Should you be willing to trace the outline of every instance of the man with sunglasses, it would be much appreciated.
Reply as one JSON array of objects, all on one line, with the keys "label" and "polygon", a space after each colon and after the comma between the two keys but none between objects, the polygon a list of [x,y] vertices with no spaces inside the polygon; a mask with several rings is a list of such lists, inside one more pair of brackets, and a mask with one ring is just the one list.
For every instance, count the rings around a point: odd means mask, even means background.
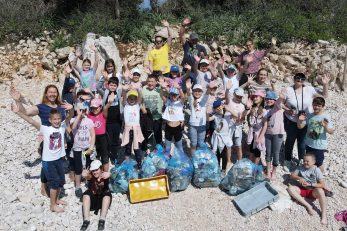
[{"label": "man with sunglasses", "polygon": [[172,33],[169,27],[169,23],[165,20],[161,22],[163,26],[167,28],[168,33],[168,37],[166,43],[164,42],[164,38],[160,36],[155,36],[155,46],[153,50],[149,52],[148,58],[149,62],[149,66],[148,67],[150,72],[159,75],[163,74],[163,75],[168,77],[170,71],[169,58],[168,54],[172,41]]}]

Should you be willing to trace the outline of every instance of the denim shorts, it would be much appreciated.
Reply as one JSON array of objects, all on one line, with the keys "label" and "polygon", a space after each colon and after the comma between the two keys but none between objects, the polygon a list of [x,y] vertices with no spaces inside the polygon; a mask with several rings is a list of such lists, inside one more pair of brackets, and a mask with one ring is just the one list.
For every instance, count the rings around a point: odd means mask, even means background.
[{"label": "denim shorts", "polygon": [[65,159],[61,158],[60,159],[52,161],[42,161],[42,167],[44,174],[47,179],[47,184],[49,189],[58,189],[62,187],[65,183],[64,166],[63,168],[64,160]]},{"label": "denim shorts", "polygon": [[205,137],[206,131],[206,125],[200,126],[194,126],[190,125],[189,128],[189,137],[191,144],[191,146],[196,147],[197,145],[202,146],[200,145],[204,144]]}]

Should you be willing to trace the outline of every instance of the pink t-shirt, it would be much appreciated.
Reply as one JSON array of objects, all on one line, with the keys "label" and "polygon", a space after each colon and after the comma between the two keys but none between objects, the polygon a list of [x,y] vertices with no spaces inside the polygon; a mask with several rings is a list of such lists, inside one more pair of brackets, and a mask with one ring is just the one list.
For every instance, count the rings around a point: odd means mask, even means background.
[{"label": "pink t-shirt", "polygon": [[261,62],[266,54],[266,51],[264,50],[256,50],[252,53],[244,52],[238,57],[238,61],[236,62],[246,61],[247,59],[251,59],[252,61],[248,63],[248,67],[246,67],[245,73],[248,74],[252,74],[258,72],[259,68],[260,70]]},{"label": "pink t-shirt", "polygon": [[[76,128],[72,131],[74,136],[74,139],[73,150],[77,151],[81,151],[90,147],[91,136],[90,135],[90,129],[93,128],[94,128],[94,124],[92,120],[86,117],[79,121],[79,122]],[[73,120],[72,118],[71,123],[73,123],[74,119]]]},{"label": "pink t-shirt", "polygon": [[283,111],[281,108],[281,104],[276,102],[273,108],[272,109],[268,109],[266,116],[265,114],[265,119],[266,117],[268,123],[267,127],[266,134],[272,135],[285,134],[283,118]]},{"label": "pink t-shirt", "polygon": [[97,115],[95,115],[91,113],[88,114],[88,118],[92,120],[94,124],[95,132],[96,135],[102,135],[106,133],[106,119],[103,114],[102,112]]},{"label": "pink t-shirt", "polygon": [[175,85],[177,85],[181,86],[182,82],[182,77],[170,78],[166,77],[164,78],[167,83],[168,83],[169,87],[175,87]]},{"label": "pink t-shirt", "polygon": [[[234,112],[239,115],[240,115],[244,112],[245,108],[245,106],[241,103],[236,103],[232,100],[230,100],[229,104],[227,106],[228,109]],[[233,123],[231,124],[238,125],[242,125],[242,122],[238,123],[237,124],[234,117],[231,121]],[[230,113],[226,113],[226,115],[228,114]]]}]

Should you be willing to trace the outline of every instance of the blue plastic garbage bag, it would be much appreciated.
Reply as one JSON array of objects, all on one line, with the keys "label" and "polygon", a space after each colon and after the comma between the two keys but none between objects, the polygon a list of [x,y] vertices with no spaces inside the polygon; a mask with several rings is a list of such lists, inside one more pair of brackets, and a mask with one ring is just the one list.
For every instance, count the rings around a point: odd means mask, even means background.
[{"label": "blue plastic garbage bag", "polygon": [[250,159],[244,158],[245,159],[238,160],[232,167],[229,171],[227,175],[223,178],[220,184],[220,188],[224,191],[230,195],[237,195],[242,193],[248,190],[256,185],[261,182],[265,180],[263,173],[262,165],[255,165]]},{"label": "blue plastic garbage bag", "polygon": [[204,145],[196,150],[193,154],[192,159],[194,168],[193,183],[196,187],[216,187],[220,184],[221,178],[221,172],[216,155],[211,151],[205,143]]},{"label": "blue plastic garbage bag", "polygon": [[146,156],[142,164],[141,173],[142,174],[140,174],[142,178],[146,178],[165,174],[167,167],[168,166],[167,161],[164,155],[164,149],[161,145],[157,144],[155,148],[151,153]]},{"label": "blue plastic garbage bag", "polygon": [[136,160],[130,159],[125,159],[122,163],[121,165],[113,167],[110,172],[111,172],[111,175],[109,183],[109,187],[111,192],[116,193],[127,193],[128,191],[128,182],[133,179],[138,179],[138,172],[136,168],[137,164]]},{"label": "blue plastic garbage bag", "polygon": [[191,161],[187,155],[183,152],[177,149],[175,149],[174,153],[170,160],[169,159],[168,164],[167,173],[169,181],[170,189],[171,192],[180,191],[186,190],[192,180],[193,172],[193,166]]}]

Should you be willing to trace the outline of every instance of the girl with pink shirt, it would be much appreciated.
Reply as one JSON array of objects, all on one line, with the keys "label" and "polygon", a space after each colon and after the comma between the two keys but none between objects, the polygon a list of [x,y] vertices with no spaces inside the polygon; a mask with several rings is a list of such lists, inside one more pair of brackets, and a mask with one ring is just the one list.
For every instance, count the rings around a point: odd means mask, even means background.
[{"label": "girl with pink shirt", "polygon": [[103,171],[108,171],[109,167],[109,159],[108,140],[106,130],[106,121],[108,114],[108,110],[114,100],[115,96],[114,93],[110,93],[112,94],[108,97],[108,101],[104,108],[102,106],[102,99],[96,98],[95,98],[91,101],[90,108],[90,113],[88,114],[88,118],[92,120],[94,124],[95,134],[95,145],[98,159],[101,159]]},{"label": "girl with pink shirt", "polygon": [[[279,164],[279,155],[280,151],[283,141],[284,133],[285,135],[283,116],[283,111],[281,107],[281,104],[283,100],[282,94],[279,99],[276,93],[272,91],[267,91],[265,98],[265,108],[268,110],[266,115],[264,118],[264,124],[260,135],[258,138],[259,142],[264,142],[265,138],[266,151],[267,173],[267,177],[272,180],[276,180],[276,169]],[[272,166],[272,171],[270,170]]]}]

